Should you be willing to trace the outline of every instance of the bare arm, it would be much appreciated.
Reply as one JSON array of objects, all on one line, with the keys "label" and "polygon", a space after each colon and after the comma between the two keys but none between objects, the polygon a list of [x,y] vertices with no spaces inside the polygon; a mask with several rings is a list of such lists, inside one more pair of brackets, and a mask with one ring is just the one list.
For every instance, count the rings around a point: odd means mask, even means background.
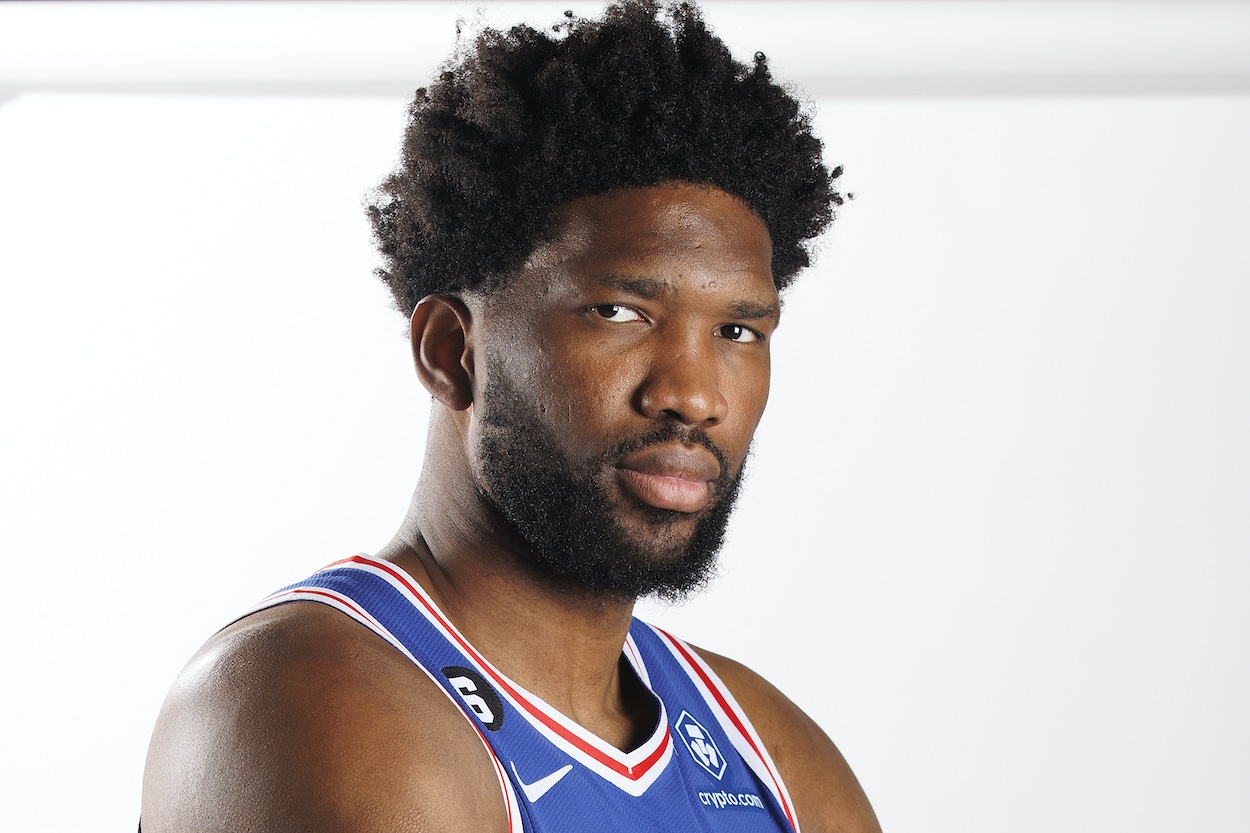
[{"label": "bare arm", "polygon": [[261,612],[219,633],[194,657],[175,684],[161,712],[149,750],[144,779],[142,816],[144,833],[232,831],[339,831],[343,833],[502,830],[506,819],[502,795],[489,759],[473,729],[433,683],[390,646],[346,617],[322,605],[299,602]]},{"label": "bare arm", "polygon": [[699,649],[699,653],[723,680],[747,714],[781,774],[794,805],[803,833],[882,833],[875,814],[856,777],[835,745],[813,721],[777,689],[757,674],[733,660]]}]

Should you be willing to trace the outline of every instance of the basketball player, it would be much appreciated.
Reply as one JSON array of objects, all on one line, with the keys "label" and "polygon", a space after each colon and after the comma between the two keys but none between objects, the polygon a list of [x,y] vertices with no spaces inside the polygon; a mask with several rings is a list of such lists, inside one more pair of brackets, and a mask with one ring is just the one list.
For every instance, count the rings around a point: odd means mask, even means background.
[{"label": "basketball player", "polygon": [[409,317],[416,374],[433,398],[425,462],[409,513],[392,542],[377,554],[348,557],[273,595],[208,641],[183,672],[160,714],[147,761],[141,817],[146,833],[228,831],[873,831],[880,830],[864,794],[834,744],[780,692],[747,668],[632,619],[633,603],[646,594],[676,599],[704,584],[721,541],[769,386],[769,341],[779,318],[779,293],[809,261],[805,243],[825,229],[840,198],[801,107],[770,78],[764,55],[738,64],[691,7],[625,1],[596,21],[568,18],[553,32],[522,28],[479,35],[412,104],[401,167],[380,188],[370,212],[397,304]]}]

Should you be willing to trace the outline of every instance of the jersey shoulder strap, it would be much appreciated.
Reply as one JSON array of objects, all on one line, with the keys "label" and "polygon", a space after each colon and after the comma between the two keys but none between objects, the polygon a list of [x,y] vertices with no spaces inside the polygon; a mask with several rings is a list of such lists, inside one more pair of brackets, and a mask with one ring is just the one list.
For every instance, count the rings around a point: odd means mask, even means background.
[{"label": "jersey shoulder strap", "polygon": [[[360,554],[331,563],[308,578],[273,593],[243,615],[292,601],[315,601],[341,611],[384,639],[411,661],[455,704],[475,731],[491,759],[504,798],[510,832],[521,833],[524,829],[519,801],[501,761],[484,733],[502,719],[502,710],[490,687],[484,683],[475,652],[407,573],[390,562]],[[419,605],[421,615],[414,615]]]},{"label": "jersey shoulder strap", "polygon": [[[746,714],[722,680],[693,647],[659,628],[635,619],[630,631],[633,642],[643,654],[650,674],[650,685],[661,698],[670,703],[694,701],[705,707],[740,757],[767,791],[793,831],[800,832],[792,801],[776,766]],[[697,759],[701,757],[698,747],[704,729],[696,722],[684,724],[679,715],[675,721],[678,736]]]}]

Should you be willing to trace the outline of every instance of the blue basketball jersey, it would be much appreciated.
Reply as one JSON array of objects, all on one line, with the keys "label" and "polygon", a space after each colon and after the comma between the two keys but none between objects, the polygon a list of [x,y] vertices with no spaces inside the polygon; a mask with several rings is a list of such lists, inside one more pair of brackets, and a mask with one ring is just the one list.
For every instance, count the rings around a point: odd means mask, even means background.
[{"label": "blue basketball jersey", "polygon": [[710,667],[687,644],[635,618],[622,651],[627,664],[656,699],[659,721],[649,738],[638,748],[625,753],[598,738],[496,670],[452,625],[413,578],[392,563],[361,554],[332,564],[304,581],[270,595],[255,610],[295,600],[311,600],[330,605],[368,627],[403,653],[446,693],[476,729],[492,759],[507,808],[510,832],[549,833],[672,831],[724,831],[731,833],[798,832],[791,801],[772,761],[740,707]]}]

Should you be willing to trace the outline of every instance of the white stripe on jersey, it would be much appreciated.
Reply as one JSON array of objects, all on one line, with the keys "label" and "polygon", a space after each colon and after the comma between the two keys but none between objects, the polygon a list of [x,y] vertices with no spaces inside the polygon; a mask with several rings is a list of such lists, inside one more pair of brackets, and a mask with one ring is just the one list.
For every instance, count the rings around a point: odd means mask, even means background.
[{"label": "white stripe on jersey", "polygon": [[[738,752],[778,801],[796,833],[800,833],[792,802],[776,767],[750,721],[727,687],[696,651],[687,644],[654,626],[648,625],[659,637],[686,672]],[[734,714],[732,718],[725,707]]]},{"label": "white stripe on jersey", "polygon": [[501,788],[508,820],[508,833],[523,833],[523,825],[517,796],[501,762],[474,719],[465,712],[463,707],[430,671],[411,654],[407,648],[380,623],[348,597],[336,591],[322,587],[296,587],[270,595],[243,616],[289,601],[306,600],[319,602],[346,614],[375,633],[401,652],[434,683],[437,689],[442,692],[471,726],[490,757]]}]

